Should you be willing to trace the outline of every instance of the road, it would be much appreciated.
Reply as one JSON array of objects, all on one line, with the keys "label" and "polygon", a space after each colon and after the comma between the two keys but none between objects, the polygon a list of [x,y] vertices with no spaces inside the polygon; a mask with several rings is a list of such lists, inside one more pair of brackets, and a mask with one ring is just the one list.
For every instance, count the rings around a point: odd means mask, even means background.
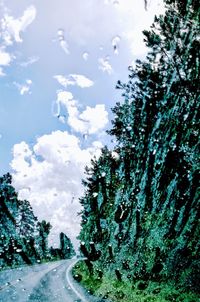
[{"label": "road", "polygon": [[75,260],[66,260],[49,263],[38,265],[3,271],[0,274],[0,302],[27,302],[31,301],[46,302],[85,302],[102,301],[98,299],[95,299],[88,295],[72,277],[70,273],[71,267],[78,261],[74,259]]}]

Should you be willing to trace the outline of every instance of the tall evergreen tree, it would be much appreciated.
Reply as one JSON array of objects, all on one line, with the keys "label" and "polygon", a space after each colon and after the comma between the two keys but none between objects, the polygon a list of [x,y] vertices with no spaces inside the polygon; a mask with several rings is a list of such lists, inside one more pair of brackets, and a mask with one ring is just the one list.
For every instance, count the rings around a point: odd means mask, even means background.
[{"label": "tall evergreen tree", "polygon": [[60,244],[61,258],[64,259],[68,259],[72,258],[75,254],[75,252],[71,241],[68,236],[63,233],[62,231],[60,234]]},{"label": "tall evergreen tree", "polygon": [[44,259],[50,257],[48,245],[48,236],[50,232],[51,227],[52,227],[50,223],[45,221],[46,220],[42,220],[42,221],[38,223],[38,230],[39,228],[38,236],[37,241],[38,239],[38,246],[40,253],[40,257]]},{"label": "tall evergreen tree", "polygon": [[74,253],[74,251],[71,242],[67,236],[63,234],[61,236],[61,250],[57,253],[51,253],[51,250],[48,246],[48,237],[51,227],[50,223],[43,220],[40,223],[34,214],[30,204],[27,200],[19,200],[16,192],[12,184],[12,176],[8,173],[0,178],[0,256],[0,268],[8,266],[27,264],[33,264],[45,260],[58,259],[71,257]]},{"label": "tall evergreen tree", "polygon": [[116,271],[117,266],[125,275],[127,270],[131,271],[132,279],[142,279],[163,280],[172,276],[177,282],[194,291],[199,291],[200,278],[199,274],[200,252],[199,238],[200,234],[199,215],[200,209],[198,185],[199,169],[199,70],[199,13],[197,1],[193,0],[182,1],[166,0],[166,12],[164,16],[156,17],[150,31],[144,31],[146,45],[150,48],[145,62],[136,61],[136,68],[129,67],[129,79],[128,83],[117,82],[117,89],[123,89],[124,103],[117,103],[113,110],[114,115],[113,126],[109,133],[115,137],[117,141],[116,149],[112,152],[103,150],[100,159],[92,161],[92,168],[86,170],[88,177],[84,183],[86,190],[80,202],[83,206],[80,239],[85,242],[86,251],[90,249],[90,242],[94,242],[102,255],[98,261],[98,265],[104,270]]},{"label": "tall evergreen tree", "polygon": [[31,207],[28,201],[24,201],[18,200],[17,194],[11,183],[13,179],[9,173],[0,178],[0,232],[1,240],[0,247],[1,253],[0,251],[1,266],[25,263],[30,264],[36,261],[37,254],[34,245],[32,248],[30,254],[30,243],[32,239],[37,231],[37,219],[34,215]]}]

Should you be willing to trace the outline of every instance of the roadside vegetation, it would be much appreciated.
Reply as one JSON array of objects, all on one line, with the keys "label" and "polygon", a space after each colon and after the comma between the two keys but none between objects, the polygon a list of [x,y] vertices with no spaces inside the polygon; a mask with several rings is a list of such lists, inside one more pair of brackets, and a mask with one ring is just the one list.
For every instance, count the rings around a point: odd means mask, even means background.
[{"label": "roadside vegetation", "polygon": [[130,282],[129,278],[125,278],[121,281],[117,280],[115,275],[108,272],[100,278],[98,268],[95,270],[94,274],[90,274],[87,266],[84,261],[79,261],[73,269],[72,272],[74,279],[78,282],[92,295],[97,296],[106,301],[121,302],[172,302],[170,301],[179,302],[196,302],[200,301],[198,294],[187,290],[182,287],[177,286],[176,282],[173,280],[168,280],[167,282],[161,281],[145,281],[137,280]]},{"label": "roadside vegetation", "polygon": [[75,255],[75,251],[69,238],[64,233],[60,233],[60,247],[56,249],[48,246],[48,237],[51,227],[50,223],[44,220],[40,222],[34,214],[29,201],[25,200],[19,200],[17,193],[12,185],[12,176],[8,173],[1,177],[0,178],[0,270],[18,266],[26,264],[30,265],[63,259],[68,259]]},{"label": "roadside vegetation", "polygon": [[118,82],[116,88],[122,90],[123,101],[117,103],[113,110],[114,117],[110,134],[116,142],[113,151],[104,146],[101,156],[92,160],[91,167],[86,169],[86,176],[83,182],[86,191],[80,201],[83,207],[80,237],[81,242],[80,251],[87,260],[74,269],[75,278],[94,294],[103,297],[107,297],[113,301],[185,301],[196,302],[200,300],[200,222],[199,217],[200,209],[198,181],[200,164],[199,157],[199,114],[200,110],[199,93],[199,24],[200,14],[198,0],[165,0],[166,8],[165,15],[156,16],[150,31],[144,30],[144,39],[149,51],[144,61],[137,60],[135,66],[129,66],[128,83]]}]

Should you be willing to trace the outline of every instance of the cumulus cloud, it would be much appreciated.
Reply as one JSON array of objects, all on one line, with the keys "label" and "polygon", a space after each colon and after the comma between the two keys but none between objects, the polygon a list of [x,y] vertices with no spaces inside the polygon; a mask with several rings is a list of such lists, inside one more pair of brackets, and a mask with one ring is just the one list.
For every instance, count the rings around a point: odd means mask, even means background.
[{"label": "cumulus cloud", "polygon": [[104,128],[108,122],[108,114],[105,108],[105,105],[103,104],[97,104],[94,108],[87,106],[85,110],[79,115],[79,119],[84,122],[85,122],[87,126],[87,130],[86,132],[90,134],[91,133],[96,133],[100,130]]},{"label": "cumulus cloud", "polygon": [[93,86],[94,82],[85,76],[84,75],[76,74],[71,74],[67,76],[59,75],[55,75],[54,77],[59,83],[60,84],[65,87],[72,85],[76,85],[82,88],[87,88]]},{"label": "cumulus cloud", "polygon": [[[93,156],[99,157],[101,151],[102,145],[99,141],[95,141],[87,148],[82,148],[79,139],[75,136],[70,134],[66,131],[55,131],[50,134],[39,137],[35,145],[31,148],[25,141],[13,146],[13,158],[11,165],[13,172],[13,183],[19,194],[19,198],[30,200],[34,210],[39,219],[46,219],[53,225],[52,236],[56,235],[58,238],[58,233],[62,231],[67,233],[74,241],[79,232],[80,226],[80,218],[76,215],[81,209],[79,198],[83,192],[81,181],[84,176],[84,170],[85,166],[90,164],[90,161]],[[51,237],[53,241],[55,239]]]},{"label": "cumulus cloud", "polygon": [[6,51],[4,47],[1,47],[0,50],[0,76],[4,76],[6,75],[4,71],[3,67],[8,66],[9,66],[13,58],[13,56],[9,53]]},{"label": "cumulus cloud", "polygon": [[36,16],[36,8],[32,5],[31,4],[24,12],[22,16],[17,19],[16,19],[12,16],[5,14],[2,20],[1,21],[2,35],[5,45],[11,45],[13,44],[13,40],[16,42],[21,42],[23,41],[21,37],[21,32],[24,32],[29,25],[33,22]]},{"label": "cumulus cloud", "polygon": [[23,95],[27,93],[31,94],[29,93],[31,93],[30,88],[32,84],[32,80],[28,79],[27,79],[24,84],[16,83],[18,82],[13,82],[13,83],[17,88],[19,91],[21,95]]},{"label": "cumulus cloud", "polygon": [[11,55],[7,52],[6,52],[4,48],[0,48],[0,66],[5,66],[9,65],[12,59]]},{"label": "cumulus cloud", "polygon": [[97,133],[101,130],[104,129],[108,122],[108,113],[105,108],[105,104],[96,104],[93,108],[89,106],[87,106],[85,110],[82,112],[79,111],[79,104],[77,100],[74,100],[73,96],[71,92],[61,90],[57,92],[57,100],[56,102],[57,106],[57,110],[56,115],[60,117],[60,112],[61,106],[64,106],[66,110],[68,115],[67,122],[70,127],[75,131],[84,134],[93,134]]},{"label": "cumulus cloud", "polygon": [[109,62],[109,58],[107,57],[105,58],[99,58],[98,61],[99,65],[99,69],[103,71],[104,72],[108,73],[109,75],[113,73],[113,69],[110,63]]}]

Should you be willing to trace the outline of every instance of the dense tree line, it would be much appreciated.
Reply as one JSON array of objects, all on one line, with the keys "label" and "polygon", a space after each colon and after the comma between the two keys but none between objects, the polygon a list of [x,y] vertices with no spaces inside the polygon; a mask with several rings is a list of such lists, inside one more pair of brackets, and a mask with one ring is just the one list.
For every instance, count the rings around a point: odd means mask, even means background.
[{"label": "dense tree line", "polygon": [[83,182],[85,189],[85,194],[80,200],[83,207],[82,214],[82,227],[80,235],[82,252],[87,258],[87,265],[93,273],[93,260],[101,272],[114,274],[118,280],[126,280],[132,282],[139,279],[146,280],[165,280],[174,279],[177,284],[193,291],[200,291],[200,227],[199,218],[200,208],[198,182],[199,176],[199,65],[199,19],[198,0],[166,0],[166,14],[156,17],[150,31],[144,31],[145,41],[149,51],[145,61],[136,61],[136,68],[129,67],[129,79],[127,83],[118,82],[116,88],[122,90],[123,102],[119,103],[113,108],[114,118],[112,122],[113,126],[109,132],[117,141],[115,148],[111,151],[105,146],[99,159],[93,159],[91,168],[86,168],[86,178]]},{"label": "dense tree line", "polygon": [[12,176],[8,173],[0,178],[0,256],[0,268],[4,268],[8,266],[12,266],[24,264],[30,264],[39,263],[42,261],[47,261],[57,259],[64,259],[71,258],[74,254],[74,250],[70,239],[63,233],[60,234],[60,249],[56,249],[60,252],[56,254],[54,249],[48,247],[48,237],[51,227],[50,223],[44,220],[40,222],[34,214],[30,204],[27,200],[19,200],[16,192],[12,184]]}]

